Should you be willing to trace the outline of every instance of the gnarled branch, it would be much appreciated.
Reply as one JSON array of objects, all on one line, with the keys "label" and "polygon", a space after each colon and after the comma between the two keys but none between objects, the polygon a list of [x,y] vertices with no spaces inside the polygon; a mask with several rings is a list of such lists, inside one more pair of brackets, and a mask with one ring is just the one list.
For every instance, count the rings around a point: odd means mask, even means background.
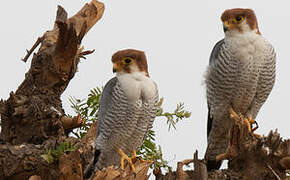
[{"label": "gnarled branch", "polygon": [[[64,118],[65,114],[62,105],[60,97],[77,71],[80,55],[85,55],[91,52],[82,52],[81,41],[87,33],[102,16],[104,11],[104,4],[95,0],[90,1],[80,11],[70,18],[67,18],[67,13],[62,7],[58,7],[55,23],[53,29],[44,33],[44,34],[27,54],[27,58],[37,46],[40,42],[40,48],[33,56],[29,70],[25,75],[25,79],[15,92],[10,93],[10,97],[5,101],[0,100],[1,129],[0,140],[1,138],[0,153],[0,179],[34,179],[40,176],[42,180],[48,179],[52,179],[77,177],[82,178],[82,171],[92,153],[90,146],[91,141],[89,137],[84,138],[86,142],[82,140],[67,137],[64,130],[70,128],[78,127],[82,124],[82,120],[77,117],[69,119]],[[76,149],[74,152],[61,155],[60,158],[51,164],[44,159],[42,155],[47,154],[49,149],[53,150],[63,141],[69,141]],[[75,169],[74,174],[65,168],[69,161]],[[95,131],[93,134],[95,139]],[[88,133],[88,136],[92,134]]]}]

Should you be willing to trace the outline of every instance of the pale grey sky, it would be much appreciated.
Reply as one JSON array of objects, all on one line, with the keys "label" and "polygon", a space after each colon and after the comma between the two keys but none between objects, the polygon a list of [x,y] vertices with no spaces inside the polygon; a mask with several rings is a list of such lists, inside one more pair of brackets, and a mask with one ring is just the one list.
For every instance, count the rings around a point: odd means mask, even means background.
[{"label": "pale grey sky", "polygon": [[[178,123],[176,131],[172,129],[169,133],[165,120],[157,119],[154,124],[158,143],[162,146],[165,159],[171,160],[169,164],[175,167],[178,160],[191,158],[195,149],[199,149],[199,155],[203,157],[206,147],[206,128],[207,110],[205,94],[205,88],[202,84],[210,53],[216,42],[224,37],[220,16],[225,9],[238,7],[251,8],[256,12],[260,30],[263,36],[271,42],[277,51],[277,77],[275,86],[269,98],[262,108],[257,118],[260,127],[256,133],[266,134],[272,129],[277,128],[284,138],[290,138],[289,127],[290,123],[288,115],[290,94],[289,71],[290,61],[289,48],[290,16],[289,11],[290,1],[226,0],[213,1],[207,0],[198,1],[186,0],[175,1],[169,0],[106,0],[105,5],[105,12],[103,17],[84,38],[83,43],[86,49],[96,49],[95,53],[89,56],[79,64],[79,71],[71,82],[62,97],[65,113],[73,114],[68,98],[74,96],[85,99],[90,89],[103,85],[113,76],[112,71],[111,56],[115,51],[126,48],[133,48],[145,51],[148,61],[150,75],[158,84],[160,96],[165,98],[165,109],[173,110],[178,102],[184,102],[187,110],[192,111],[192,118]],[[67,11],[70,16],[77,12],[88,1],[82,0],[28,0],[24,1],[2,1],[0,8],[1,25],[0,32],[2,57],[0,63],[0,80],[1,84],[0,93],[0,98],[7,99],[10,91],[15,91],[23,80],[25,72],[29,69],[31,59],[26,64],[20,60],[25,54],[25,49],[30,49],[36,39],[53,26],[57,5],[62,5]]]}]

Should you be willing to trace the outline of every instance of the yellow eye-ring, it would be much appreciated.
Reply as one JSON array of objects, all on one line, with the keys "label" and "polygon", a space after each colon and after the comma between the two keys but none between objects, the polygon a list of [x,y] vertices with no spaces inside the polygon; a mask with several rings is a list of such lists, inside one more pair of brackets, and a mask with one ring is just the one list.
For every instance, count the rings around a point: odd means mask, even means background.
[{"label": "yellow eye-ring", "polygon": [[122,63],[125,64],[129,64],[133,62],[134,60],[134,59],[130,57],[126,57],[122,59]]},{"label": "yellow eye-ring", "polygon": [[234,19],[235,24],[236,23],[240,23],[243,22],[244,18],[243,16],[236,16]]}]

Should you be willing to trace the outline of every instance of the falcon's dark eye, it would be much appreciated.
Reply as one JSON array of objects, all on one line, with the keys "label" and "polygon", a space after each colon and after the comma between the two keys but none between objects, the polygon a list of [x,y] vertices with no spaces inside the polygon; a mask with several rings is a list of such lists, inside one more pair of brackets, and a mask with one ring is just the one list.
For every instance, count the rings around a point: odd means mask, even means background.
[{"label": "falcon's dark eye", "polygon": [[129,64],[132,60],[127,58],[127,59],[124,60],[125,63]]},{"label": "falcon's dark eye", "polygon": [[239,24],[243,22],[244,18],[244,17],[240,15],[241,16],[237,16],[233,19],[234,21],[234,23]]},{"label": "falcon's dark eye", "polygon": [[237,22],[238,22],[242,20],[242,17],[240,16],[238,16],[235,18]]},{"label": "falcon's dark eye", "polygon": [[127,65],[131,64],[134,60],[134,59],[130,57],[126,57],[121,60],[122,64]]}]

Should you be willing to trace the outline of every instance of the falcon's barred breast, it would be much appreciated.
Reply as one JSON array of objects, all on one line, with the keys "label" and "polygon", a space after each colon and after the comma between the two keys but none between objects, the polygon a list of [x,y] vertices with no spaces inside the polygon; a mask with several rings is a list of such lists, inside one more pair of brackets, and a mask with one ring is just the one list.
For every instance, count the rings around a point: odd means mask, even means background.
[{"label": "falcon's barred breast", "polygon": [[116,72],[116,77],[112,78],[105,86],[100,101],[98,116],[98,120],[96,146],[96,151],[93,166],[96,169],[101,169],[111,165],[120,166],[121,155],[118,153],[122,150],[122,154],[130,154],[139,148],[142,144],[147,132],[151,128],[157,112],[158,92],[156,84],[149,76],[146,57],[144,52],[131,49],[119,51],[112,56],[112,61],[114,65],[113,71]]},{"label": "falcon's barred breast", "polygon": [[266,41],[259,31],[256,17],[253,11],[249,9],[228,9],[223,13],[221,18],[224,26],[225,38],[218,42],[215,46],[212,52],[206,76],[206,93],[209,111],[208,114],[208,126],[207,130],[208,142],[205,158],[207,161],[208,170],[220,168],[221,162],[216,161],[216,156],[225,152],[229,142],[229,135],[233,121],[230,117],[229,110],[231,107],[235,112],[240,113],[247,118],[256,118],[257,114],[269,95],[273,87],[275,79],[275,65],[276,57],[274,49],[270,43]]}]

